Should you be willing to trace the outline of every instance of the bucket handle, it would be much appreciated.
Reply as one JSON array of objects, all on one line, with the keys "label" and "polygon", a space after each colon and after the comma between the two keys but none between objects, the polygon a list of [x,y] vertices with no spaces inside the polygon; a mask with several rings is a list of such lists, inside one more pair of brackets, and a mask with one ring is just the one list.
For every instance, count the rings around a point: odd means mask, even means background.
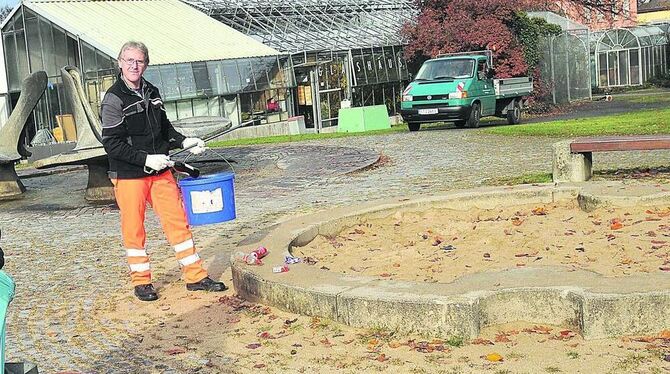
[{"label": "bucket handle", "polygon": [[[203,139],[205,142],[221,136],[225,134],[238,129],[246,126],[253,123],[253,119],[252,121],[243,122],[237,125],[226,128],[211,135]],[[223,155],[216,151],[210,148],[205,148],[212,152],[221,158],[230,168],[233,173],[235,172],[233,167]],[[195,144],[191,146],[170,154],[171,157],[177,155],[186,151],[195,146]],[[193,156],[193,154],[188,154],[184,160],[187,161],[189,157]]]}]

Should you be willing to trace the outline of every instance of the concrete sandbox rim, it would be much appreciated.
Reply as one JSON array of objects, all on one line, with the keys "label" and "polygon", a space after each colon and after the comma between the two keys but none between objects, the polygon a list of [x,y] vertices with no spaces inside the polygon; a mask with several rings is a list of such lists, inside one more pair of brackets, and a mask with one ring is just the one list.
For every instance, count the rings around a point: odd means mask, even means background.
[{"label": "concrete sandbox rim", "polygon": [[[293,247],[306,245],[318,235],[333,235],[368,218],[389,216],[399,211],[417,211],[439,207],[460,210],[475,208],[482,209],[523,204],[542,204],[567,201],[589,202],[585,209],[616,203],[626,205],[625,196],[610,196],[611,182],[605,189],[591,182],[587,184],[547,184],[481,188],[447,193],[434,196],[386,199],[353,206],[341,207],[287,220],[241,243],[237,250],[251,251],[261,244],[270,250],[262,266],[251,266],[231,260],[234,286],[238,294],[248,300],[261,303],[299,314],[327,318],[353,327],[380,328],[407,333],[417,333],[440,337],[458,336],[470,339],[477,336],[483,327],[517,321],[564,326],[578,332],[588,339],[654,333],[670,327],[670,274],[656,273],[618,277],[607,277],[588,271],[568,271],[565,267],[522,268],[466,275],[450,283],[430,283],[379,279],[375,277],[340,274],[305,264],[291,265],[289,273],[272,273],[272,267],[282,263]],[[641,191],[642,196],[629,194],[629,205],[643,205],[670,204],[670,193]]]}]

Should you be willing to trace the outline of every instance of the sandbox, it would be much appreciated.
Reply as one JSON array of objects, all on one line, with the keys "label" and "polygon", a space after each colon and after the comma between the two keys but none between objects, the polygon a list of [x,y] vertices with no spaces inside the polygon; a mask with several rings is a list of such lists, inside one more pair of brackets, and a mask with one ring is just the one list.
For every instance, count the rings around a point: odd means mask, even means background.
[{"label": "sandbox", "polygon": [[[670,327],[670,194],[667,186],[623,186],[611,182],[607,184],[522,186],[461,191],[438,196],[377,201],[356,207],[344,207],[292,219],[257,235],[240,246],[245,251],[262,244],[271,250],[262,267],[233,262],[233,278],[237,292],[245,298],[302,314],[326,317],[355,327],[375,327],[440,336],[474,337],[485,326],[518,321],[559,325],[579,331],[586,339],[656,332]],[[272,273],[272,266],[280,264],[288,253],[310,259],[305,263],[291,265],[289,273]]]}]

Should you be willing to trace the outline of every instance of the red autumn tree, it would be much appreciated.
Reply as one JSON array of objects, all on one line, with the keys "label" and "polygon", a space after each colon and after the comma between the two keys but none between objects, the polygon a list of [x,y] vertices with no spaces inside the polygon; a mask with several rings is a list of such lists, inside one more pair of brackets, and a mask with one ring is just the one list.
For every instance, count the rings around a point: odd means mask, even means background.
[{"label": "red autumn tree", "polygon": [[523,49],[510,27],[510,23],[516,13],[526,8],[531,2],[526,0],[517,1],[501,0],[430,0],[419,3],[420,12],[414,24],[405,25],[404,34],[409,42],[405,49],[405,55],[409,60],[420,59],[424,57],[434,57],[441,53],[457,52],[488,49],[494,51],[496,70],[499,76],[504,77],[523,75],[528,71],[528,67],[524,60]]},{"label": "red autumn tree", "polygon": [[529,58],[529,49],[536,48],[536,43],[522,45],[518,20],[520,12],[527,10],[553,10],[558,3],[562,6],[572,6],[576,9],[593,10],[604,12],[612,12],[613,4],[621,0],[454,0],[416,0],[419,12],[415,22],[404,27],[403,33],[409,43],[405,48],[405,55],[408,60],[420,62],[424,59],[434,57],[441,53],[459,52],[488,49],[494,51],[495,67],[499,76],[504,77],[524,75],[534,70],[534,66],[527,66],[537,63],[537,58]]}]

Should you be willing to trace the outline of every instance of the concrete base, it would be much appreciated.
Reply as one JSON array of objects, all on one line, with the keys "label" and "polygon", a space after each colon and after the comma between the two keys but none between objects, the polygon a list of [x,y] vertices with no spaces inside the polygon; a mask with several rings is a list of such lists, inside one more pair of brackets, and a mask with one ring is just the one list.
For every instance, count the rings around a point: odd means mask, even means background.
[{"label": "concrete base", "polygon": [[35,161],[34,166],[38,169],[50,168],[58,166],[86,165],[89,171],[88,182],[85,197],[87,201],[93,202],[106,203],[115,201],[113,190],[113,186],[107,174],[108,166],[108,158],[103,148],[94,148],[93,149],[81,150],[70,153],[63,153],[50,157]]},{"label": "concrete base", "polygon": [[[251,301],[264,303],[297,313],[328,318],[351,326],[372,328],[376,327],[407,333],[417,333],[440,337],[459,336],[470,338],[477,336],[483,327],[517,321],[564,326],[580,332],[586,339],[655,333],[670,327],[670,274],[660,273],[614,277],[606,277],[592,272],[555,267],[512,268],[494,272],[481,272],[464,276],[453,282],[428,284],[420,282],[385,280],[368,276],[347,275],[323,270],[303,263],[291,265],[289,273],[272,273],[272,266],[249,266],[231,259],[234,285],[238,294]],[[264,264],[280,264],[293,247],[306,245],[318,235],[335,235],[341,231],[374,218],[391,216],[399,212],[423,211],[427,209],[452,209],[461,210],[572,201],[579,198],[582,186],[541,185],[492,188],[454,192],[439,196],[377,201],[356,207],[348,206],[293,219],[275,226],[258,240],[246,240],[238,249],[249,252],[261,244],[270,249]],[[656,195],[652,192],[645,200],[651,204],[666,204],[668,196]],[[598,189],[594,187],[588,192],[595,195]]]},{"label": "concrete base", "polygon": [[290,135],[305,134],[309,132],[305,125],[304,116],[294,116],[296,117],[291,117],[287,120],[288,130]]},{"label": "concrete base", "polygon": [[88,182],[85,195],[85,199],[90,202],[99,203],[107,203],[114,202],[115,198],[113,186],[107,174],[108,166],[107,156],[92,160],[87,164],[88,170]]},{"label": "concrete base", "polygon": [[15,169],[14,162],[7,163],[0,163],[0,199],[11,199],[19,197],[22,193],[26,191],[25,187],[22,183],[17,174]]},{"label": "concrete base", "polygon": [[571,140],[567,140],[552,144],[553,154],[553,160],[552,165],[554,182],[581,182],[589,180],[592,176],[592,153],[571,153],[570,148]]},{"label": "concrete base", "polygon": [[28,159],[29,162],[33,162],[50,157],[63,153],[71,152],[76,146],[76,142],[65,142],[61,143],[58,143],[46,145],[32,146],[27,148],[31,155]]}]

